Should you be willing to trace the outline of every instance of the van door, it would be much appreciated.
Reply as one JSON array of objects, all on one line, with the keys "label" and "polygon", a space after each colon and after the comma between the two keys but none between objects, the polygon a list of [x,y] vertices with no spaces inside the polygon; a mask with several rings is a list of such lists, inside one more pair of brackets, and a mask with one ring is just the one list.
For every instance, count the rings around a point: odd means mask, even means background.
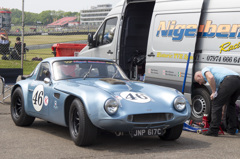
[{"label": "van door", "polygon": [[192,1],[186,0],[182,0],[178,1],[174,0],[169,1],[165,0],[156,0],[152,17],[150,30],[149,34],[146,58],[145,81],[149,83],[153,83],[178,89],[180,91],[181,91],[183,83],[188,53],[191,52],[191,56],[190,61],[187,79],[186,83],[185,92],[191,92],[192,72],[193,60],[195,49],[198,27],[199,24],[203,0],[196,0]]},{"label": "van door", "polygon": [[118,33],[118,23],[120,18],[117,16],[113,16],[115,17],[110,17],[105,20],[99,28],[95,34],[93,38],[94,40],[94,46],[88,50],[84,50],[84,54],[80,55],[83,56],[90,55],[93,57],[98,57],[112,59],[116,59],[116,52],[117,38],[116,34]]}]

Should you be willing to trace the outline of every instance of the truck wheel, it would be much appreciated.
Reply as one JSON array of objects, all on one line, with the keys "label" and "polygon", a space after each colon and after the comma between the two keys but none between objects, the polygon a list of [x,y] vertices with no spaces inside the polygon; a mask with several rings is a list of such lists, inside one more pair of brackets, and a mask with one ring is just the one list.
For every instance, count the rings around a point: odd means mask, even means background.
[{"label": "truck wheel", "polygon": [[97,128],[93,125],[88,116],[82,103],[79,99],[75,99],[72,103],[70,107],[69,116],[69,129],[70,135],[75,144],[79,146],[85,146],[93,144],[93,143],[96,139],[97,135]]},{"label": "truck wheel", "polygon": [[210,116],[211,108],[211,104],[210,95],[205,89],[201,88],[198,88],[194,90],[192,96],[192,108],[191,119],[195,121],[202,121],[203,115],[204,114],[208,114],[209,118]]},{"label": "truck wheel", "polygon": [[183,128],[183,124],[181,124],[176,126],[175,126],[171,128],[167,129],[165,134],[161,136],[158,136],[163,140],[174,140],[178,139],[181,135]]},{"label": "truck wheel", "polygon": [[11,115],[12,119],[17,126],[29,126],[34,122],[35,118],[36,117],[32,117],[26,114],[24,107],[24,100],[22,91],[20,87],[18,87],[13,93],[11,100]]}]

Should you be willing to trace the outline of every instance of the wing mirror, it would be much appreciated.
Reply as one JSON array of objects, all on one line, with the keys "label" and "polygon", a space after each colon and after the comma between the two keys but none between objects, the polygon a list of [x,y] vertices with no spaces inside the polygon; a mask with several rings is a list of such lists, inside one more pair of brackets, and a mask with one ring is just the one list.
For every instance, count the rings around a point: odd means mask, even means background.
[{"label": "wing mirror", "polygon": [[51,84],[51,82],[50,78],[46,77],[45,79],[44,77],[44,83],[47,84]]},{"label": "wing mirror", "polygon": [[88,43],[89,49],[93,48],[94,46],[94,44],[93,33],[89,33],[88,36]]},{"label": "wing mirror", "polygon": [[51,84],[51,79],[50,78],[51,74],[49,70],[44,70],[43,73],[44,73],[46,77],[44,79],[44,83],[47,84]]}]

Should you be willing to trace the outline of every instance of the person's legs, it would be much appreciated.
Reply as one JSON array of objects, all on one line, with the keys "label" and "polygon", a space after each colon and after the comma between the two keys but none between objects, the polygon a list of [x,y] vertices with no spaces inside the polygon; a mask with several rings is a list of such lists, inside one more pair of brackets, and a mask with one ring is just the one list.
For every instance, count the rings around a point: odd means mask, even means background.
[{"label": "person's legs", "polygon": [[236,86],[235,86],[234,90],[236,90],[231,96],[229,100],[229,106],[228,104],[226,114],[227,118],[227,132],[229,132],[231,134],[235,134],[237,128],[237,124],[236,107],[236,102],[240,94],[240,77],[239,79],[235,77],[234,82]]},{"label": "person's legs", "polygon": [[222,113],[222,108],[224,104],[225,103],[219,100],[214,99],[212,107],[211,116],[211,121],[210,125],[209,132],[216,134],[218,134],[220,123],[221,125]]},{"label": "person's legs", "polygon": [[232,101],[227,107],[226,115],[227,131],[227,132],[231,134],[235,134],[237,125],[235,124],[237,124],[236,119],[237,121],[236,117],[236,113],[235,102]]},{"label": "person's legs", "polygon": [[218,96],[213,100],[212,105],[212,114],[211,112],[212,119],[210,124],[209,133],[218,134],[220,123],[221,125],[222,112],[222,108],[224,104],[228,103],[230,97],[233,93],[235,90],[233,85],[232,80],[231,78],[225,78],[221,84],[219,89],[218,90]]}]

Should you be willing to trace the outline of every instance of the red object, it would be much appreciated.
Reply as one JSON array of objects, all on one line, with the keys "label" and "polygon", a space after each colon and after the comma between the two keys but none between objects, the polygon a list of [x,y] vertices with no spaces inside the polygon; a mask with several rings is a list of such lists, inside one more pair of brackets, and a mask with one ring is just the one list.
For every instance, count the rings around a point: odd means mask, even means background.
[{"label": "red object", "polygon": [[204,124],[204,128],[209,128],[208,117],[208,115],[206,114],[203,115],[202,123]]},{"label": "red object", "polygon": [[66,43],[57,43],[59,44],[54,44],[52,47],[53,55],[54,53],[55,57],[70,56],[74,56],[74,52],[78,52],[82,50],[87,44],[82,44]]},{"label": "red object", "polygon": [[[204,128],[203,128],[202,132],[207,131],[208,131],[209,126],[208,119],[208,115],[206,114],[203,115],[202,123],[204,124]],[[219,126],[219,130],[220,130],[219,134],[223,134],[224,136],[224,133],[221,127],[222,126]]]},{"label": "red object", "polygon": [[6,11],[0,10],[0,13],[9,13],[10,15],[11,11]]},{"label": "red object", "polygon": [[219,127],[220,131],[219,134],[223,134],[224,136],[224,131],[222,129],[220,125]]},{"label": "red object", "polygon": [[209,126],[208,119],[208,115],[206,114],[204,114],[202,120],[202,124],[204,127],[202,130],[202,132],[208,131]]},{"label": "red object", "polygon": [[52,23],[47,25],[47,27],[51,27],[52,25],[52,27],[59,26],[63,26],[69,23],[69,22],[73,22],[78,18],[76,17],[65,17],[63,18],[62,18]]}]

